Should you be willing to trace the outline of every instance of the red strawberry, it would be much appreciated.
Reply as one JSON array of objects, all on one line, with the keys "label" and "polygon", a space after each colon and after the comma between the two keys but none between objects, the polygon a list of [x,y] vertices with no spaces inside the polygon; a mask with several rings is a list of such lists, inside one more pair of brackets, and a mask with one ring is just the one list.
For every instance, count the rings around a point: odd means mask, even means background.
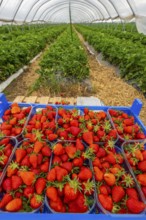
[{"label": "red strawberry", "polygon": [[23,194],[24,194],[25,197],[29,199],[31,196],[32,198],[32,196],[34,193],[34,187],[32,186],[27,186],[24,190]]},{"label": "red strawberry", "polygon": [[109,194],[107,189],[105,185],[103,185],[99,187],[100,194],[108,195]]},{"label": "red strawberry", "polygon": [[84,151],[84,146],[81,140],[80,139],[76,139],[76,149],[82,151]]},{"label": "red strawberry", "polygon": [[51,155],[51,150],[48,146],[44,146],[41,151],[44,157],[45,156],[50,157]]},{"label": "red strawberry", "polygon": [[16,162],[19,163],[20,163],[23,158],[25,157],[26,153],[27,153],[25,149],[21,148],[17,148],[19,149],[16,149],[15,154],[16,158]]},{"label": "red strawberry", "polygon": [[78,137],[79,132],[80,134],[81,129],[77,127],[72,126],[67,130],[70,131],[71,134],[76,137],[77,135]]},{"label": "red strawberry", "polygon": [[84,132],[83,135],[83,140],[88,144],[93,144],[93,132]]},{"label": "red strawberry", "polygon": [[53,182],[56,180],[56,172],[55,168],[53,168],[48,172],[47,176],[47,180]]},{"label": "red strawberry", "polygon": [[11,191],[12,189],[12,182],[11,178],[8,178],[4,179],[4,180],[2,184],[2,188],[7,192]]},{"label": "red strawberry", "polygon": [[83,180],[87,180],[92,178],[92,174],[91,170],[87,167],[82,167],[82,168],[78,175],[78,178],[83,181]]},{"label": "red strawberry", "polygon": [[129,211],[134,214],[138,214],[144,211],[145,207],[145,204],[143,202],[139,201],[136,199],[132,198],[128,198],[126,202],[126,205]]},{"label": "red strawberry", "polygon": [[62,144],[60,143],[58,143],[54,145],[53,149],[53,153],[58,156],[64,154],[64,149]]},{"label": "red strawberry", "polygon": [[12,195],[11,195],[8,193],[6,193],[3,197],[1,201],[0,202],[0,209],[6,208],[4,207],[13,199]]},{"label": "red strawberry", "polygon": [[22,184],[23,183],[21,177],[13,175],[11,178],[12,182],[12,189],[15,190],[19,188]]},{"label": "red strawberry", "polygon": [[56,166],[55,168],[57,181],[62,181],[63,179],[68,173],[66,169]]},{"label": "red strawberry", "polygon": [[65,151],[67,154],[69,158],[73,159],[75,156],[77,150],[76,147],[75,147],[71,145],[65,147]]},{"label": "red strawberry", "polygon": [[56,134],[49,134],[48,136],[48,140],[51,141],[53,141],[57,139],[58,135]]},{"label": "red strawberry", "polygon": [[83,163],[83,159],[80,157],[78,158],[74,158],[73,161],[73,165],[76,167],[82,167]]},{"label": "red strawberry", "polygon": [[91,144],[90,146],[89,144],[89,148],[93,149],[93,151],[96,155],[99,149],[99,145],[97,144]]},{"label": "red strawberry", "polygon": [[58,197],[58,193],[56,188],[54,187],[47,187],[46,194],[49,199],[55,202],[57,201]]},{"label": "red strawberry", "polygon": [[28,186],[32,185],[35,179],[35,175],[34,172],[28,171],[19,171],[19,174],[23,181],[23,183],[27,185]]},{"label": "red strawberry", "polygon": [[6,208],[5,206],[6,211],[11,212],[15,212],[21,210],[22,206],[22,200],[20,198],[16,198],[12,200],[6,205]]},{"label": "red strawberry", "polygon": [[138,169],[144,172],[146,172],[146,161],[142,161],[138,163]]},{"label": "red strawberry", "polygon": [[115,174],[109,173],[105,173],[104,175],[104,179],[106,183],[110,186],[113,186],[115,184],[116,180],[115,176],[113,175]]},{"label": "red strawberry", "polygon": [[112,198],[115,203],[116,201],[116,203],[121,201],[125,195],[125,191],[124,191],[123,187],[119,186],[114,186],[112,189]]},{"label": "red strawberry", "polygon": [[48,172],[49,168],[49,161],[45,161],[40,167],[40,170],[43,172]]},{"label": "red strawberry", "polygon": [[43,202],[43,197],[40,195],[34,194],[32,198],[30,200],[30,206],[34,209],[38,209],[40,206],[41,208],[41,206]]},{"label": "red strawberry", "polygon": [[38,159],[36,154],[35,153],[31,153],[33,154],[30,154],[29,159],[29,161],[33,168],[37,168],[38,163]]},{"label": "red strawberry", "polygon": [[127,188],[126,190],[126,194],[131,198],[133,198],[137,200],[138,200],[138,194],[136,190],[137,189],[131,188]]},{"label": "red strawberry", "polygon": [[66,183],[64,187],[64,199],[65,203],[69,203],[67,202],[74,200],[78,197],[79,192],[78,189],[79,185],[77,180],[75,179],[71,180],[69,181],[71,182]]},{"label": "red strawberry", "polygon": [[41,177],[37,179],[35,183],[35,189],[37,194],[41,195],[43,192],[46,186],[46,179],[45,178],[41,178]]},{"label": "red strawberry", "polygon": [[71,172],[72,168],[73,167],[72,162],[65,162],[60,165],[60,166],[65,169],[69,172]]},{"label": "red strawberry", "polygon": [[32,150],[36,153],[39,153],[44,145],[43,142],[37,141],[34,143],[34,150]]},{"label": "red strawberry", "polygon": [[98,158],[105,157],[106,156],[106,152],[105,149],[104,149],[100,147],[96,155]]},{"label": "red strawberry", "polygon": [[111,197],[103,194],[99,194],[98,197],[99,201],[104,208],[105,209],[111,212],[113,208],[113,203]]},{"label": "red strawberry", "polygon": [[27,154],[21,162],[21,166],[25,166],[29,167],[31,165],[29,160],[29,156]]},{"label": "red strawberry", "polygon": [[52,200],[49,201],[49,204],[50,206],[54,211],[64,213],[66,210],[65,206],[63,204],[62,200],[58,197],[56,201],[55,202]]}]

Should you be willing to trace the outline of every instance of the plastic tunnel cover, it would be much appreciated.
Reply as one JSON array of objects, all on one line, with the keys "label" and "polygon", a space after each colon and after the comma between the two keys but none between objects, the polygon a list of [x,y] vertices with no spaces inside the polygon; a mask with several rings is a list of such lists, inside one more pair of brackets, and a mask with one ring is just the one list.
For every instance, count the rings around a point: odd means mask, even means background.
[{"label": "plastic tunnel cover", "polygon": [[146,0],[63,0],[4,0],[0,0],[0,23],[7,22],[11,23],[12,21],[24,23],[22,22],[32,22],[41,20],[43,17],[46,21],[53,22],[69,22],[69,18],[68,13],[69,8],[68,6],[70,1],[72,14],[72,18],[73,22],[86,22],[101,21],[105,21],[107,20],[112,21],[118,18],[123,19],[128,21],[135,18],[136,24],[139,32],[146,34]]}]

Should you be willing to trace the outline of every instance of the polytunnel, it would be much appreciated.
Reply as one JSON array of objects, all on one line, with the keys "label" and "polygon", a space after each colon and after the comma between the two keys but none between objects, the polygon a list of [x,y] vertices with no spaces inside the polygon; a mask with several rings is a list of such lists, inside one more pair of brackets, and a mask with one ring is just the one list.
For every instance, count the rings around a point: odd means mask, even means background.
[{"label": "polytunnel", "polygon": [[0,0],[0,220],[14,220],[18,219],[25,220],[76,220],[146,220],[146,214],[146,0]]},{"label": "polytunnel", "polygon": [[72,23],[78,23],[83,22],[90,23],[94,21],[100,22],[103,21],[110,21],[108,22],[114,21],[117,19],[127,22],[132,21],[130,20],[135,19],[136,24],[139,31],[145,33],[145,25],[146,21],[145,14],[146,9],[145,0],[138,1],[136,0],[118,0],[120,1],[112,0],[78,0],[80,1],[72,0],[65,1],[55,0],[12,0],[14,1],[6,0],[1,0],[0,7],[0,18],[1,22],[11,22],[20,23],[35,22],[33,21],[40,22],[38,21],[61,23],[69,23],[69,18],[68,9],[70,4],[71,9],[72,13]]}]

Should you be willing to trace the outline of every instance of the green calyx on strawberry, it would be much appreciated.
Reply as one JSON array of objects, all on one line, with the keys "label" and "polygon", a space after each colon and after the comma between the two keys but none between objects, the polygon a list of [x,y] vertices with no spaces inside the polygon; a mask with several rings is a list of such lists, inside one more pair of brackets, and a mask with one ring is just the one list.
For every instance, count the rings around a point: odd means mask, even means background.
[{"label": "green calyx on strawberry", "polygon": [[90,148],[88,148],[82,155],[84,159],[91,159],[93,162],[95,158],[94,149]]},{"label": "green calyx on strawberry", "polygon": [[131,175],[126,173],[127,174],[125,174],[122,176],[123,180],[121,182],[123,186],[124,187],[128,188],[129,186],[130,188],[135,186],[134,180],[133,179]]}]

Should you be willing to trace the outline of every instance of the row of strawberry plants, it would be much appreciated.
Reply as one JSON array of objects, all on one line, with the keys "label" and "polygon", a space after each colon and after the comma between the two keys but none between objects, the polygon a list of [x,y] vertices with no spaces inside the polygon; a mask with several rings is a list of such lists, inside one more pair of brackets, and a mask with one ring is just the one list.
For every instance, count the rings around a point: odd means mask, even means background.
[{"label": "row of strawberry plants", "polygon": [[87,57],[85,52],[82,46],[80,41],[77,36],[75,32],[73,34],[73,40],[71,37],[69,29],[63,33],[57,40],[49,49],[45,54],[40,64],[41,68],[39,72],[43,79],[47,80],[51,74],[54,75],[59,73],[60,74],[64,77],[74,78],[80,80],[84,79],[85,78],[89,75],[89,69],[87,61]]},{"label": "row of strawberry plants", "polygon": [[99,31],[95,31],[87,29],[87,28],[82,26],[78,26],[77,29],[82,33],[85,38],[98,52],[102,52],[103,55],[105,59],[106,59],[110,62],[115,65],[118,65],[120,69],[120,73],[122,77],[131,83],[136,85],[144,94],[146,93],[146,89],[145,85],[146,81],[146,73],[144,60],[146,59],[146,49],[143,45],[122,39],[117,38],[108,34],[103,33]]},{"label": "row of strawberry plants", "polygon": [[133,33],[128,31],[117,30],[113,30],[113,29],[110,25],[110,29],[109,27],[108,29],[103,26],[97,27],[99,26],[88,26],[89,31],[90,30],[94,30],[99,32],[99,31],[103,33],[107,34],[111,36],[114,36],[121,39],[125,40],[125,39],[129,41],[129,40],[135,43],[146,45],[146,36],[144,34],[136,32]]},{"label": "row of strawberry plants", "polygon": [[0,49],[0,82],[4,81],[5,80],[16,71],[20,68],[24,66],[26,64],[45,47],[46,44],[51,42],[58,37],[59,34],[63,31],[65,27],[64,26],[60,26],[60,27],[57,26],[50,29],[45,28],[40,30],[41,31],[36,32],[36,30],[31,31],[33,30],[27,32],[23,35],[18,36],[9,41],[3,41],[3,42]]}]

